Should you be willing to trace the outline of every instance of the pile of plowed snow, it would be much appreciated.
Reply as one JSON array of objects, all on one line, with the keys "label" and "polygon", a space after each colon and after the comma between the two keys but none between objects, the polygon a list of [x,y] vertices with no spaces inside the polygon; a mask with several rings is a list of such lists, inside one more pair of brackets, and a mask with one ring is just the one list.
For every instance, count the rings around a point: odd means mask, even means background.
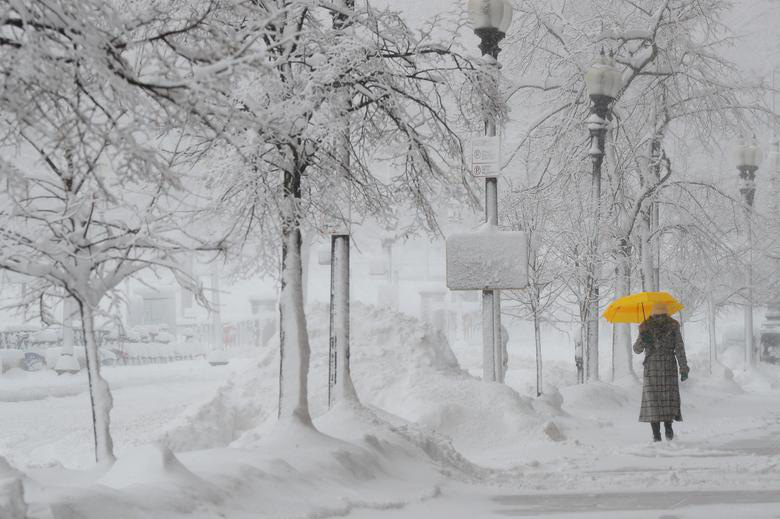
[{"label": "pile of plowed snow", "polygon": [[[452,439],[456,447],[472,448],[504,441],[516,441],[520,435],[545,438],[545,426],[551,417],[561,414],[560,407],[547,400],[534,400],[522,396],[506,385],[481,381],[461,369],[444,336],[429,325],[411,317],[385,309],[356,304],[351,307],[351,367],[355,386],[361,402],[409,421],[427,426]],[[276,400],[278,393],[278,348],[273,347],[264,359],[221,388],[209,401],[192,407],[165,433],[164,442],[175,450],[188,450],[227,445],[248,431],[255,437],[271,423],[276,414]],[[309,393],[312,416],[317,417],[327,412],[328,346],[329,325],[327,307],[319,304],[308,311],[308,326],[312,351],[309,378]]]}]

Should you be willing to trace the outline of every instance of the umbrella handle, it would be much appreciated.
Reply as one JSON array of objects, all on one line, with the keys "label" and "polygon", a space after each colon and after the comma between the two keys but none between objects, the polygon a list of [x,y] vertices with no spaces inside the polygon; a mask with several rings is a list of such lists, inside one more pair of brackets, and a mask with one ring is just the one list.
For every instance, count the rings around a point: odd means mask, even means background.
[{"label": "umbrella handle", "polygon": [[644,320],[648,319],[646,317],[644,306],[644,303],[640,303],[642,309],[643,319]]}]

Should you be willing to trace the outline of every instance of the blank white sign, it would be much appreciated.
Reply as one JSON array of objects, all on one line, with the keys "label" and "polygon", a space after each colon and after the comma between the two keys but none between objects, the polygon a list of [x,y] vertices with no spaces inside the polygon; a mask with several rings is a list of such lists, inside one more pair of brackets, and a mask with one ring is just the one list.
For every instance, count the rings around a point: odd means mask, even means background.
[{"label": "blank white sign", "polygon": [[504,232],[492,230],[469,233],[454,234],[446,239],[446,257],[447,285],[450,290],[489,290],[522,289],[528,286],[528,243],[526,233],[516,231]]}]

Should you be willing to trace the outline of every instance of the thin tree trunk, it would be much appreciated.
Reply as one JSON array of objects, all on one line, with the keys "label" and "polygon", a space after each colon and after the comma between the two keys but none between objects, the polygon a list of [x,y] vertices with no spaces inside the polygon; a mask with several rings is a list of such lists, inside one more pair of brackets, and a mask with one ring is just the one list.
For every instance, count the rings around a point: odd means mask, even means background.
[{"label": "thin tree trunk", "polygon": [[110,431],[110,414],[113,404],[112,396],[108,384],[101,376],[97,341],[94,322],[94,312],[91,306],[83,301],[78,301],[80,308],[82,320],[82,326],[86,347],[86,358],[93,423],[93,432],[95,448],[95,455],[97,463],[113,463],[115,459],[113,448],[113,443]]},{"label": "thin tree trunk", "polygon": [[717,362],[716,331],[716,325],[715,304],[713,299],[710,295],[707,300],[707,323],[709,343],[709,357],[708,362],[709,374],[712,375],[714,362]]},{"label": "thin tree trunk", "polygon": [[[623,323],[616,323],[613,325],[612,378],[613,382],[626,377],[635,377],[632,362],[632,347],[630,325]],[[620,252],[616,269],[616,299],[629,295],[631,288],[631,279],[630,248],[627,238],[622,238],[620,245]]]},{"label": "thin tree trunk", "polygon": [[536,354],[536,375],[537,397],[541,396],[543,392],[543,376],[542,353],[541,344],[540,325],[540,321],[537,310],[535,308],[533,317],[534,325],[535,344]]},{"label": "thin tree trunk", "polygon": [[[652,241],[653,259],[654,263],[653,268],[653,291],[660,291],[660,272],[661,250],[661,234],[659,233],[660,225],[660,207],[658,203],[654,201],[652,212],[652,233],[655,233],[655,237]],[[657,179],[660,180],[660,172],[656,172]]]},{"label": "thin tree trunk", "polygon": [[654,273],[655,273],[653,248],[651,243],[652,223],[651,208],[646,208],[643,213],[640,219],[640,232],[641,246],[640,250],[642,289],[644,291],[655,291]]},{"label": "thin tree trunk", "polygon": [[282,208],[284,212],[282,226],[282,265],[280,307],[280,359],[279,420],[296,422],[305,426],[313,427],[308,406],[308,377],[310,350],[303,301],[301,250],[302,239],[297,204],[301,197],[301,171],[284,172],[284,187],[285,193]]},{"label": "thin tree trunk", "polygon": [[[659,205],[657,201],[653,200],[650,204],[648,218],[648,255],[650,259],[650,268],[651,290],[656,291],[660,290],[660,234],[658,234],[660,226],[660,216]],[[661,143],[662,135],[656,134],[651,143],[651,182],[658,183],[661,177],[660,173],[661,167]]]},{"label": "thin tree trunk", "polygon": [[[658,291],[660,286],[660,257],[659,238],[656,234],[659,227],[659,207],[652,197],[645,202],[641,214],[639,223],[640,229],[640,254],[642,291]],[[648,189],[660,180],[661,156],[661,140],[663,136],[659,134],[655,134],[649,144],[647,160],[642,166],[641,183],[643,188]]]},{"label": "thin tree trunk", "polygon": [[301,254],[302,262],[302,286],[304,307],[308,304],[309,288],[309,282],[310,262],[312,246],[314,241],[314,234],[311,232],[302,233],[302,250]]},{"label": "thin tree trunk", "polygon": [[214,310],[212,313],[212,350],[225,350],[224,337],[224,329],[221,316],[221,311],[219,274],[216,265],[212,265],[211,278],[211,287],[213,291],[213,298]]}]

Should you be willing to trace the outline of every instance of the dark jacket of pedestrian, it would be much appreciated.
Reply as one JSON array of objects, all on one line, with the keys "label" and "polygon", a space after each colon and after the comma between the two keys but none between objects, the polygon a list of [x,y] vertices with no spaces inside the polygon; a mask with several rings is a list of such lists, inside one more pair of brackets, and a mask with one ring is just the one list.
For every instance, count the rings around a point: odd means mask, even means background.
[{"label": "dark jacket of pedestrian", "polygon": [[639,422],[667,422],[682,421],[678,374],[686,379],[689,371],[679,323],[667,314],[660,314],[651,316],[640,325],[640,334],[633,346],[634,353],[645,353],[642,399]]}]

